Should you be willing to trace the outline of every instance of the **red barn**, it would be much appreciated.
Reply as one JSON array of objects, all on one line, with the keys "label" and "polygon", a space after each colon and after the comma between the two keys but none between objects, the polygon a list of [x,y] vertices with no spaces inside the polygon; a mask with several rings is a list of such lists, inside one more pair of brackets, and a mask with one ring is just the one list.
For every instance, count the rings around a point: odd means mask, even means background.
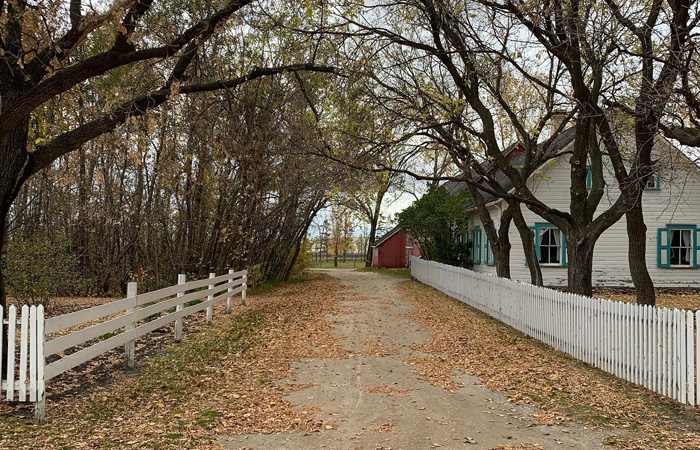
[{"label": "red barn", "polygon": [[402,231],[401,227],[396,227],[383,236],[372,245],[372,267],[379,268],[404,268],[409,267],[410,255],[416,256],[420,256],[420,249],[417,243],[414,242],[409,235]]}]

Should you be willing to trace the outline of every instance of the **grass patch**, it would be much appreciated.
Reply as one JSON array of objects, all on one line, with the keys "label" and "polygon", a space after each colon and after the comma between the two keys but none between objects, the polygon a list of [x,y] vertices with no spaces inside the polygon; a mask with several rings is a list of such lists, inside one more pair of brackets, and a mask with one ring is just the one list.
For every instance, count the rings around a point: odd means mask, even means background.
[{"label": "grass patch", "polygon": [[213,410],[206,410],[201,412],[200,413],[200,417],[196,423],[206,429],[212,429],[222,414],[217,411]]},{"label": "grass patch", "polygon": [[344,262],[339,260],[337,267],[334,264],[333,260],[327,261],[313,261],[310,265],[311,268],[315,268],[334,269],[332,268],[345,269],[360,268],[364,267],[365,263],[364,259],[362,260],[349,260]]},{"label": "grass patch", "polygon": [[106,333],[104,334],[99,337],[99,340],[105,340],[118,335],[124,332],[124,330],[125,329],[121,328],[108,333]]},{"label": "grass patch", "polygon": [[184,307],[190,307],[201,303],[204,301],[201,299],[196,299],[194,300],[189,301],[185,303],[184,302]]},{"label": "grass patch", "polygon": [[[154,320],[160,317],[161,316],[161,312],[159,312],[148,316],[143,319],[143,322],[149,322]],[[150,302],[144,303],[141,308],[146,308],[155,304],[156,304],[155,300]]]},{"label": "grass patch", "polygon": [[358,271],[365,272],[372,272],[392,276],[404,278],[410,278],[411,274],[410,273],[410,269],[401,268],[395,269],[391,269],[368,267],[370,268],[365,267],[356,270]]}]

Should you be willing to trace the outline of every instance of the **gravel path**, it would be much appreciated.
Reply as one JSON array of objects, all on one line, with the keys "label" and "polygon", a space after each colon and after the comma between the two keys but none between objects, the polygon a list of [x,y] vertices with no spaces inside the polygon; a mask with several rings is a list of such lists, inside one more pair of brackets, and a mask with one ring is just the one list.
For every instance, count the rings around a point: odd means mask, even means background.
[{"label": "gravel path", "polygon": [[476,378],[465,374],[455,374],[454,379],[462,387],[450,392],[418,378],[414,371],[416,367],[406,360],[430,356],[411,348],[430,339],[430,333],[406,316],[413,306],[397,292],[396,287],[404,279],[372,273],[338,269],[326,271],[356,293],[356,299],[342,303],[343,312],[331,318],[335,334],[349,352],[349,357],[341,359],[305,359],[294,363],[293,375],[281,383],[310,385],[304,389],[294,391],[284,398],[298,411],[307,411],[335,424],[326,431],[308,434],[265,434],[221,436],[219,442],[229,449],[344,449],[365,450],[432,449],[436,448],[457,449],[529,448],[560,449],[603,449],[604,436],[571,423],[564,427],[542,426],[533,419],[534,409],[510,404],[505,397],[482,386]]}]

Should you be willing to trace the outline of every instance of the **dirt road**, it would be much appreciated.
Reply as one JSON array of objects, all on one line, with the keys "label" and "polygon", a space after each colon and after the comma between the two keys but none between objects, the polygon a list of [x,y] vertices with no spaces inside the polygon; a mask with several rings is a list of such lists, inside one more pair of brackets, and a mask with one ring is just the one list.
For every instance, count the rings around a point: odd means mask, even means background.
[{"label": "dirt road", "polygon": [[482,449],[505,448],[590,449],[604,448],[604,435],[570,423],[566,427],[544,426],[533,420],[534,408],[512,405],[502,394],[490,391],[474,377],[456,372],[453,377],[460,387],[451,392],[419,378],[412,360],[429,356],[438,358],[442,355],[427,355],[414,348],[430,338],[430,333],[408,317],[413,305],[395,289],[401,278],[350,270],[328,270],[327,273],[337,278],[356,295],[342,304],[342,313],[329,318],[333,324],[333,332],[349,352],[347,358],[299,360],[294,365],[293,375],[281,382],[302,387],[284,397],[296,410],[310,412],[331,423],[325,431],[307,434],[264,434],[221,436],[218,441],[227,448],[274,449],[393,449]]}]

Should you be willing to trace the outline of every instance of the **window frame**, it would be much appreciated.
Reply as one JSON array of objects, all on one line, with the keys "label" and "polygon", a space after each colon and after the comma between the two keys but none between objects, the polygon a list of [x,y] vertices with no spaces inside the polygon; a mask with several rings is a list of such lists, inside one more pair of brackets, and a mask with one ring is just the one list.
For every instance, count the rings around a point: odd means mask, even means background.
[{"label": "window frame", "polygon": [[[666,227],[657,229],[657,267],[671,269],[696,269],[700,268],[700,229],[698,225],[684,224],[667,224]],[[671,243],[672,239],[672,231],[689,230],[691,242],[690,245],[690,264],[671,264],[671,253],[672,247]]]},{"label": "window frame", "polygon": [[[538,252],[537,253],[539,265],[544,267],[557,266],[561,266],[563,259],[563,250],[564,250],[562,237],[563,233],[557,227],[553,226],[543,226],[538,228],[537,243],[538,243],[537,247]],[[556,248],[558,252],[558,262],[542,262],[542,247],[547,248]],[[554,245],[550,243],[543,246],[542,239],[545,233],[551,231],[559,231],[559,243]]]},{"label": "window frame", "polygon": [[[542,230],[552,228],[560,231],[561,242],[559,246],[560,248],[560,263],[540,263],[540,267],[568,267],[566,251],[567,252],[566,236],[564,232],[558,229],[557,227],[550,223],[535,223],[535,225],[528,227],[534,231],[535,249],[538,262],[540,261],[540,238]],[[527,259],[525,259],[525,265],[527,265]]]},{"label": "window frame", "polygon": [[[672,268],[685,268],[692,267],[694,263],[693,251],[695,246],[693,229],[683,228],[669,227],[669,247],[671,251],[669,255],[669,263]],[[680,253],[678,257],[679,263],[674,265],[672,261],[674,250],[675,248],[680,252],[681,249],[687,249],[689,253],[689,262],[686,264],[680,264],[681,259]],[[688,248],[682,245],[682,237],[684,230],[690,236],[690,240]],[[680,243],[677,247],[673,245],[673,232],[679,232],[680,234],[679,239]]]},{"label": "window frame", "polygon": [[646,191],[660,191],[661,189],[661,180],[659,175],[655,172],[651,175],[650,181],[652,178],[654,181],[654,186],[650,186],[647,184],[644,185],[643,190]]}]

